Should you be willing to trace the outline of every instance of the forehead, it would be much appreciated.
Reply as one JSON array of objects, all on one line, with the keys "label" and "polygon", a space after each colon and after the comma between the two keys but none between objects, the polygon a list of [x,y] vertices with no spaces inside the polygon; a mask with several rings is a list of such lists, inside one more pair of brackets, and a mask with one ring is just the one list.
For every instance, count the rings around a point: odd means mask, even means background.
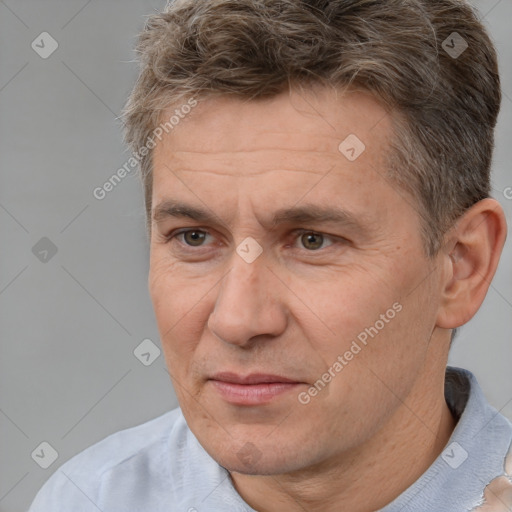
[{"label": "forehead", "polygon": [[[153,157],[153,211],[163,201],[187,199],[188,203],[231,212],[230,216],[255,208],[276,211],[281,207],[289,207],[300,201],[321,204],[326,202],[337,203],[345,209],[345,202],[361,214],[370,207],[373,200],[368,188],[390,187],[384,178],[385,154],[389,144],[388,139],[392,132],[390,117],[383,107],[367,93],[353,91],[342,96],[331,90],[318,90],[307,93],[288,93],[265,100],[250,101],[225,97],[211,98],[201,102],[157,143]],[[353,152],[345,154],[347,148]]]},{"label": "forehead", "polygon": [[[358,139],[367,147],[361,156],[365,159],[370,153],[373,159],[386,148],[387,141],[392,132],[390,117],[383,106],[368,93],[361,91],[348,91],[343,94],[333,89],[318,88],[308,91],[290,91],[268,99],[246,100],[223,96],[199,100],[197,106],[166,134],[155,149],[155,166],[164,161],[178,164],[192,161],[200,165],[206,163],[210,168],[218,164],[236,169],[241,159],[252,164],[236,171],[238,177],[268,169],[273,160],[282,159],[286,152],[286,159],[293,159],[297,170],[318,170],[311,167],[312,163],[319,164],[318,172],[326,172],[333,160],[339,160],[343,155],[339,149],[339,144],[350,136],[352,141]],[[174,110],[175,106],[162,117],[165,121]]]}]

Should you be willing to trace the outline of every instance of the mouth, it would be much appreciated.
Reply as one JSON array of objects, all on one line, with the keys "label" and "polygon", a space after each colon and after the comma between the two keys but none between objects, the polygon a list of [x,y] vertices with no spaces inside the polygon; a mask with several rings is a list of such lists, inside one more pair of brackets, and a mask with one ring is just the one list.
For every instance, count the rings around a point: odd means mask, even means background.
[{"label": "mouth", "polygon": [[278,398],[304,384],[305,383],[283,376],[268,374],[253,374],[245,376],[241,376],[230,372],[222,372],[214,375],[209,380],[216,392],[226,401],[235,405],[260,405],[274,401]]}]

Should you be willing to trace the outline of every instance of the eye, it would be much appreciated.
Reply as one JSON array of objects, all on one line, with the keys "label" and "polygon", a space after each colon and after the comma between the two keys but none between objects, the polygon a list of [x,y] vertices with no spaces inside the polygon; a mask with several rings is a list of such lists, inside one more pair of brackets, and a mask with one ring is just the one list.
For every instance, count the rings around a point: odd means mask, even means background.
[{"label": "eye", "polygon": [[[294,240],[292,247],[305,250],[308,252],[314,252],[319,251],[335,244],[335,237],[328,235],[304,229],[294,231]],[[213,236],[205,230],[197,229],[183,229],[174,231],[165,237],[166,241],[170,243],[176,241],[185,248],[197,248],[207,246],[205,242],[207,238]],[[299,242],[302,247],[297,247]],[[339,242],[343,242],[342,238]]]},{"label": "eye", "polygon": [[314,232],[301,232],[303,233],[298,233],[300,241],[304,248],[310,251],[315,251],[321,249],[326,237],[322,234]]},{"label": "eye", "polygon": [[183,242],[182,243],[187,246],[194,247],[198,247],[204,245],[203,243],[209,234],[205,231],[197,229],[189,229],[171,233],[171,234],[166,237],[168,241],[178,237],[182,237]]}]

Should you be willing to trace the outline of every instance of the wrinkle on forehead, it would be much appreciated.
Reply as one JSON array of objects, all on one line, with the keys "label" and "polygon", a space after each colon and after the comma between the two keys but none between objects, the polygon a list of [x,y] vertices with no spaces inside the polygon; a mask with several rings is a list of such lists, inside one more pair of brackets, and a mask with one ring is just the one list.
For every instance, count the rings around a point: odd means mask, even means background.
[{"label": "wrinkle on forehead", "polygon": [[[377,210],[381,221],[386,213],[372,198],[376,189],[387,184],[380,172],[373,170],[382,167],[381,157],[387,146],[387,136],[385,112],[377,103],[366,95],[355,94],[348,99],[327,96],[309,100],[312,106],[306,114],[295,107],[286,96],[267,101],[242,102],[232,98],[216,98],[199,102],[198,106],[156,145],[154,153],[153,202],[160,201],[172,193],[181,191],[183,199],[193,199],[196,204],[207,204],[217,211],[224,210],[224,217],[236,214],[249,218],[257,212],[308,200],[325,205],[328,197],[334,203],[351,206],[355,212]],[[339,150],[340,143],[350,134],[355,134],[367,147],[355,161],[349,161]],[[380,197],[385,200],[381,190]]]},{"label": "wrinkle on forehead", "polygon": [[211,153],[207,152],[196,152],[170,151],[155,158],[155,167],[165,166],[169,171],[180,172],[205,172],[213,174],[246,177],[253,175],[279,171],[292,172],[302,172],[316,174],[326,174],[338,163],[341,155],[322,152],[318,151],[314,153],[304,151],[291,153],[287,150],[272,150],[220,152]]},{"label": "wrinkle on forehead", "polygon": [[320,90],[310,93],[290,94],[286,93],[264,100],[244,100],[224,96],[200,99],[196,108],[171,131],[163,136],[172,145],[178,146],[183,150],[196,151],[199,147],[193,135],[196,130],[202,132],[200,151],[215,152],[224,149],[244,151],[261,148],[262,144],[265,148],[297,149],[336,152],[339,142],[352,132],[369,140],[369,134],[373,130],[372,137],[380,137],[391,125],[391,117],[384,107],[368,93],[361,91],[352,91],[339,97],[330,90]]}]

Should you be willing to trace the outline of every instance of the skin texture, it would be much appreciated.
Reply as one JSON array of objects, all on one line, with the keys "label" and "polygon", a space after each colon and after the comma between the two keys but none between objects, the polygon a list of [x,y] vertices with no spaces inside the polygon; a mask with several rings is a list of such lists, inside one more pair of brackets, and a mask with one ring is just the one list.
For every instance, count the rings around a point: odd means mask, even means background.
[{"label": "skin texture", "polygon": [[[229,471],[234,485],[246,502],[258,511],[331,511],[343,509],[360,512],[381,508],[417,480],[444,448],[455,426],[444,399],[444,373],[452,329],[468,321],[480,306],[496,268],[506,231],[502,209],[490,198],[475,205],[446,236],[446,243],[435,258],[425,257],[416,202],[386,178],[384,158],[392,131],[389,113],[367,93],[352,91],[343,95],[321,88],[307,92],[288,92],[271,99],[252,101],[223,97],[205,99],[156,146],[154,156],[153,211],[167,199],[206,209],[216,220],[204,224],[190,218],[162,217],[152,225],[149,287],[166,360],[179,402],[189,426],[208,453]],[[235,405],[224,401],[209,378],[222,370],[244,375],[271,372],[302,383],[261,406]],[[307,391],[346,353],[357,336],[395,305],[401,308],[306,405],[299,402],[298,393]],[[270,220],[277,209],[307,205],[334,206],[350,212],[352,222],[294,222],[272,225]],[[354,133],[367,148],[352,162],[338,150],[339,143]],[[252,264],[244,260],[235,250],[249,236],[263,248]],[[198,246],[190,236],[166,237],[181,228],[206,233]],[[312,231],[318,235],[311,243],[308,233]]]}]

